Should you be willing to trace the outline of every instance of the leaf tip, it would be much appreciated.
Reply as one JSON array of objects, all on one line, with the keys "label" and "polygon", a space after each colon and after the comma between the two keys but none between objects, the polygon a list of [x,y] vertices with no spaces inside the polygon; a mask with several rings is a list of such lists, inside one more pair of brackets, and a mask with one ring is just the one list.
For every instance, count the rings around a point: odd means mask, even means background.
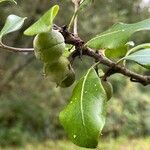
[{"label": "leaf tip", "polygon": [[55,18],[59,10],[59,5],[54,5],[53,7],[48,10],[45,14],[42,14],[44,15],[40,17],[39,20],[38,20],[28,28],[24,31],[24,35],[31,36],[41,33],[50,31],[52,27],[54,18]]},{"label": "leaf tip", "polygon": [[54,5],[53,7],[54,9],[59,10],[59,5]]},{"label": "leaf tip", "polygon": [[57,14],[59,10],[59,5],[54,5],[53,8],[53,16],[55,17]]},{"label": "leaf tip", "polygon": [[23,33],[24,35],[31,36],[29,33],[29,30],[27,28]]}]

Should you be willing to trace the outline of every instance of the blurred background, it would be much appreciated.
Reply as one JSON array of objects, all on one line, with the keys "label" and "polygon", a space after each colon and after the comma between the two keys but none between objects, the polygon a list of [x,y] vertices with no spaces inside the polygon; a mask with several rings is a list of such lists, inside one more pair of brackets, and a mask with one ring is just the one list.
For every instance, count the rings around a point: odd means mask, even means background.
[{"label": "blurred background", "polygon": [[[58,117],[59,113],[68,102],[74,85],[67,89],[56,88],[56,85],[43,77],[42,70],[42,63],[35,59],[34,55],[25,53],[21,54],[12,53],[2,49],[0,49],[0,149],[11,149],[19,147],[23,147],[26,149],[37,149],[64,150],[81,149],[68,142],[64,131],[59,122]],[[106,123],[100,145],[100,149],[109,150],[115,149],[118,150],[127,150],[128,147],[134,150],[149,150],[150,146],[150,86],[143,87],[139,84],[132,83],[127,79],[120,75],[115,75],[108,80],[113,84],[114,92],[113,98],[109,101],[107,117]],[[150,0],[94,0],[94,3],[80,14],[79,19],[79,35],[86,41],[93,37],[94,35],[104,31],[117,22],[134,23],[146,19],[150,17]],[[61,26],[68,24],[73,13],[73,6],[71,0],[18,0],[18,5],[14,5],[9,3],[0,3],[0,29],[2,28],[6,19],[9,14],[14,14],[23,17],[28,17],[22,29],[5,37],[4,42],[11,46],[20,47],[32,47],[32,43],[33,37],[27,37],[23,35],[23,31],[31,24],[36,21],[39,17],[53,5],[58,3],[60,6],[60,11],[55,21],[55,23]],[[84,58],[82,62],[79,58],[75,62],[73,67],[76,71],[77,79],[82,76],[93,62],[94,61]],[[150,35],[148,31],[144,32],[136,33],[132,38],[136,45],[142,43],[150,42]],[[133,66],[127,66],[133,70],[140,73],[150,74],[148,71],[143,69],[143,68],[133,64]]]}]

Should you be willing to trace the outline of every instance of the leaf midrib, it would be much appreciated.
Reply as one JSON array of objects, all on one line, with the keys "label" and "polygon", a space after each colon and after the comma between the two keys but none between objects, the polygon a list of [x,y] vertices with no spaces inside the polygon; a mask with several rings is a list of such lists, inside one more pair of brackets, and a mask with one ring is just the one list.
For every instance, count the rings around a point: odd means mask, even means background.
[{"label": "leaf midrib", "polygon": [[125,32],[122,30],[118,30],[116,31],[105,33],[101,35],[99,35],[92,39],[88,42],[87,43],[86,45],[88,45],[88,43],[92,41],[98,39],[96,38],[101,38],[107,36],[107,35],[111,35],[119,32]]},{"label": "leaf midrib", "polygon": [[92,68],[91,69],[90,68],[84,78],[82,85],[81,91],[80,102],[80,108],[82,121],[83,126],[85,126],[85,120],[84,115],[83,102],[83,96],[85,85],[85,83],[87,79],[87,77],[90,72]]}]

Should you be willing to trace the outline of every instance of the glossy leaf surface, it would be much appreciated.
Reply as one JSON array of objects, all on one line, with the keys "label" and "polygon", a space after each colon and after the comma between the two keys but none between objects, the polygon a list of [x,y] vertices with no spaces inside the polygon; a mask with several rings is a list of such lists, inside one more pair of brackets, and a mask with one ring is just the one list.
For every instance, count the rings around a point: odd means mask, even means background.
[{"label": "glossy leaf surface", "polygon": [[57,5],[54,6],[49,10],[36,22],[27,29],[25,30],[24,34],[30,36],[31,36],[41,33],[50,31],[52,27],[54,18],[55,18],[59,10],[59,6]]},{"label": "glossy leaf surface", "polygon": [[11,14],[13,15],[9,15],[6,20],[5,24],[0,33],[0,39],[5,35],[12,32],[19,30],[22,26],[24,22],[24,20],[27,18],[22,18],[18,16]]},{"label": "glossy leaf surface", "polygon": [[148,69],[150,69],[150,48],[146,48],[148,49],[144,49],[131,54],[125,57],[124,58],[124,59],[129,60],[131,60],[139,64]]},{"label": "glossy leaf surface", "polygon": [[70,102],[66,107],[60,114],[60,121],[67,133],[72,142],[78,145],[79,146],[89,148],[94,148],[97,146],[99,137],[105,123],[105,113],[107,97],[104,89],[101,83],[100,79],[93,68],[91,68],[83,78],[81,78],[74,88],[73,93],[71,97]]},{"label": "glossy leaf surface", "polygon": [[[110,54],[108,50],[108,55],[111,56],[118,56],[122,54],[124,55],[125,54],[127,49],[127,45],[126,44],[131,36],[136,32],[144,30],[150,30],[150,19],[148,19],[137,23],[129,24],[122,23],[118,23],[114,25],[108,30],[104,32],[99,35],[98,35],[86,43],[87,46],[93,49],[100,49],[113,50]],[[107,50],[106,53],[107,55]],[[114,50],[114,54],[113,52]]]}]

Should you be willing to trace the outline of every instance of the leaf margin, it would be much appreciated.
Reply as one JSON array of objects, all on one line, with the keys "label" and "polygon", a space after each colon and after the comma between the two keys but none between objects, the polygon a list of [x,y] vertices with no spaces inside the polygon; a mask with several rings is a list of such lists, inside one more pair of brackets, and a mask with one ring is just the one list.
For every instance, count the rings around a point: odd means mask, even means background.
[{"label": "leaf margin", "polygon": [[[31,36],[33,36],[37,34],[50,31],[52,27],[53,21],[55,18],[59,10],[59,5],[55,5],[52,7],[47,11],[34,23],[30,26],[24,31],[24,35]],[[40,23],[44,28],[42,29],[35,29],[39,27],[37,26],[40,26]],[[49,20],[44,20],[48,18],[49,18]],[[47,23],[48,21],[48,25]]]},{"label": "leaf margin", "polygon": [[[10,33],[14,32],[18,30],[23,26],[24,22],[27,18],[28,17],[25,17],[23,18],[13,14],[10,14],[7,18],[3,27],[0,32],[0,42],[2,40],[3,36],[4,36]],[[12,21],[16,20],[15,21],[15,22]],[[13,28],[14,27],[16,28]],[[14,29],[11,29],[12,28]]]}]

